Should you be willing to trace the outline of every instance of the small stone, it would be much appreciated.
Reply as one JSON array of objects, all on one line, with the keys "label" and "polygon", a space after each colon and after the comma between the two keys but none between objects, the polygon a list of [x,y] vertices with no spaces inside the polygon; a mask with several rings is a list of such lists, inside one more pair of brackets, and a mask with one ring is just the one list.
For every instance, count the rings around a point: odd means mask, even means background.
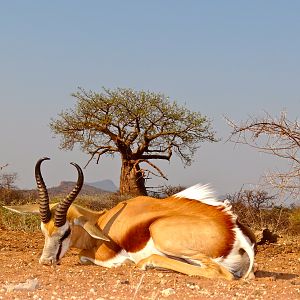
[{"label": "small stone", "polygon": [[175,294],[175,290],[171,288],[168,288],[163,290],[162,289],[161,293],[163,297],[169,297],[171,295]]},{"label": "small stone", "polygon": [[119,282],[122,284],[128,284],[126,285],[130,284],[129,280],[124,280]]},{"label": "small stone", "polygon": [[201,288],[196,284],[194,283],[187,283],[187,287],[191,289],[197,289],[197,290]]}]

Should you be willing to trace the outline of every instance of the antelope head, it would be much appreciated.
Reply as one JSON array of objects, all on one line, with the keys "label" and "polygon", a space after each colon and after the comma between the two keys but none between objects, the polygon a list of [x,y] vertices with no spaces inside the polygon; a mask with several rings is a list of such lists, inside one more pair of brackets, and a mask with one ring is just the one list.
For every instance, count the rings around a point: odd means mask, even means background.
[{"label": "antelope head", "polygon": [[67,251],[72,245],[72,231],[74,230],[74,226],[80,226],[93,238],[108,241],[109,240],[96,225],[90,222],[86,217],[82,215],[74,208],[71,214],[69,209],[79,193],[82,187],[84,179],[83,173],[81,169],[77,164],[72,162],[71,164],[76,167],[78,174],[77,183],[71,192],[61,202],[53,204],[49,204],[49,199],[48,192],[41,173],[41,166],[42,162],[50,159],[46,157],[38,160],[35,166],[35,177],[38,191],[39,205],[7,206],[5,208],[18,213],[24,213],[39,214],[41,219],[41,230],[44,235],[45,239],[43,250],[39,262],[45,265],[50,265],[57,264]]},{"label": "antelope head", "polygon": [[71,225],[67,217],[67,213],[69,208],[82,188],[84,178],[82,170],[76,163],[70,163],[76,167],[78,173],[78,177],[76,185],[70,193],[59,203],[50,210],[48,192],[40,171],[41,163],[45,160],[50,160],[46,157],[41,159],[36,163],[35,170],[35,177],[37,185],[39,197],[39,209],[41,220],[41,229],[45,237],[45,242],[42,254],[39,261],[42,264],[50,265],[58,262],[64,255],[69,248],[71,237]]}]

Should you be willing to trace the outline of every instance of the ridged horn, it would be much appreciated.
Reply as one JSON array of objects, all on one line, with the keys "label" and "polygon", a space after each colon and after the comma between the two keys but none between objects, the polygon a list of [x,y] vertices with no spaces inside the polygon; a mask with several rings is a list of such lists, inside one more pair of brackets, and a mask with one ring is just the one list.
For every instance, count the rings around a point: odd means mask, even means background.
[{"label": "ridged horn", "polygon": [[84,179],[84,176],[81,168],[77,164],[72,162],[71,164],[75,166],[77,170],[78,174],[78,177],[76,185],[66,198],[61,201],[58,205],[55,212],[55,226],[59,227],[63,226],[66,222],[66,220],[67,212],[72,203],[76,198],[82,187]]},{"label": "ridged horn", "polygon": [[40,167],[41,169],[41,164],[44,160],[48,160],[51,158],[45,157],[38,160],[35,166],[35,177],[38,191],[39,199],[39,208],[41,220],[44,224],[49,222],[51,218],[51,214],[49,206],[49,198],[46,186],[42,177]]}]

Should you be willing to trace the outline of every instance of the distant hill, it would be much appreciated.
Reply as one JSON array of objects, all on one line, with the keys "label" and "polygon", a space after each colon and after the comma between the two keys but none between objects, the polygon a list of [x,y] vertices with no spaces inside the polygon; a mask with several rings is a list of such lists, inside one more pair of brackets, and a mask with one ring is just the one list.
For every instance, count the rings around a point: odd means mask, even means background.
[{"label": "distant hill", "polygon": [[[80,192],[80,195],[97,196],[95,195],[105,194],[117,191],[118,189],[111,180],[104,180],[98,182],[83,184],[83,186]],[[50,197],[65,195],[72,191],[76,184],[76,182],[68,181],[62,181],[58,186],[52,187],[47,187],[48,193]],[[37,198],[38,194],[36,189],[31,189],[33,190],[21,190],[24,194],[28,195],[31,198]]]},{"label": "distant hill", "polygon": [[119,189],[118,188],[113,182],[114,181],[108,180],[101,180],[103,181],[99,181],[90,183],[86,183],[87,185],[103,190],[111,192],[115,192]]},{"label": "distant hill", "polygon": [[[48,188],[48,194],[52,196],[64,194],[65,195],[69,193],[74,188],[76,184],[75,182],[67,181],[62,181],[59,186]],[[102,190],[102,189],[91,186],[87,184],[84,184],[80,192],[81,195],[89,195],[94,196],[92,195],[97,195],[109,192],[109,191]]]}]

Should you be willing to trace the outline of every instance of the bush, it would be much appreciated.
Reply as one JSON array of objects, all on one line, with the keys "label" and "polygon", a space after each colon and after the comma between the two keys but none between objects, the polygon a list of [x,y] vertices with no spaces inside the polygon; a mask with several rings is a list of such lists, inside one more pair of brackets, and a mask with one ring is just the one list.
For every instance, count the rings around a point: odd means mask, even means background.
[{"label": "bush", "polygon": [[277,197],[268,195],[268,193],[260,190],[256,191],[252,190],[244,190],[232,195],[227,195],[227,199],[232,203],[234,212],[238,215],[240,221],[254,230],[258,230],[260,231],[267,228],[274,233],[289,234],[292,232],[295,234],[300,234],[299,230],[300,224],[299,218],[300,213],[300,209],[290,208],[275,205]]},{"label": "bush", "polygon": [[[11,230],[35,231],[40,229],[40,220],[39,216],[31,215],[23,215],[9,211],[1,206],[6,205],[21,205],[27,203],[33,203],[36,201],[33,197],[29,197],[25,198],[19,191],[11,190],[10,196],[6,198],[1,197],[1,192],[0,195],[0,228]],[[99,196],[85,196],[87,195],[79,196],[74,203],[82,206],[96,211],[100,211],[104,209],[109,209],[113,207],[120,202],[129,198],[118,194],[107,193]],[[51,198],[51,203],[55,203],[60,201],[66,196],[57,196]],[[11,196],[14,195],[14,191],[20,197],[12,198]]]},{"label": "bush", "polygon": [[0,207],[0,227],[7,230],[15,230],[32,231],[36,231],[40,229],[40,220],[39,216],[33,215],[27,214],[29,215],[23,215],[15,213],[3,208],[4,207]]},{"label": "bush", "polygon": [[290,230],[291,234],[300,234],[300,207],[299,207],[292,209],[289,219],[290,223]]},{"label": "bush", "polygon": [[132,197],[128,196],[121,196],[120,194],[116,193],[106,193],[108,194],[104,194],[97,196],[85,196],[85,195],[78,197],[78,199],[74,203],[88,208],[96,211],[100,211],[104,209],[109,209],[113,207],[119,203]]},{"label": "bush", "polygon": [[21,205],[36,202],[35,197],[30,193],[25,193],[22,191],[16,189],[4,188],[0,188],[0,227],[4,229],[12,230],[16,230],[33,231],[40,229],[40,220],[38,216],[34,216],[29,214],[27,215],[23,215],[15,213],[3,208],[2,206],[6,206]]}]

